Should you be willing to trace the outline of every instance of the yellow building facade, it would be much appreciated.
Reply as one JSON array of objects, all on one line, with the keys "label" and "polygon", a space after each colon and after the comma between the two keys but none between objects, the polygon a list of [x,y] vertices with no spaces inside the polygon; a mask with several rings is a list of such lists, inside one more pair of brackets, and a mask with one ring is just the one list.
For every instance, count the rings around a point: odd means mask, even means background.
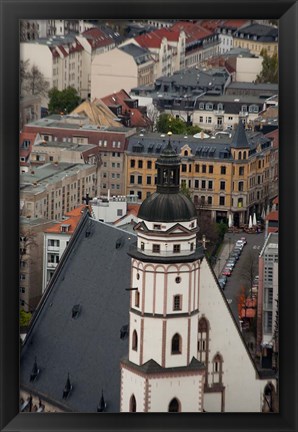
[{"label": "yellow building facade", "polygon": [[[254,212],[259,215],[273,197],[269,197],[270,171],[270,156],[272,148],[270,139],[259,133],[254,133],[248,141],[242,122],[232,138],[198,139],[176,135],[172,135],[170,139],[173,147],[181,158],[180,173],[180,180],[181,188],[186,190],[190,195],[198,210],[208,211],[213,220],[227,222],[230,214],[235,225],[240,225],[248,222],[250,214]],[[143,200],[156,190],[156,171],[155,162],[169,138],[156,134],[147,134],[143,137],[135,136],[130,138],[127,150],[125,154],[125,189],[127,195],[138,195],[139,200]]]}]

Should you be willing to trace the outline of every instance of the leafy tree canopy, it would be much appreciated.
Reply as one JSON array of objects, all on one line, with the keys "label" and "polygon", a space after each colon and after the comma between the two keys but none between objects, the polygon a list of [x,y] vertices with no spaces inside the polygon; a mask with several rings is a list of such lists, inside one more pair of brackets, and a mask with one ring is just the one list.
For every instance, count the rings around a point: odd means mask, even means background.
[{"label": "leafy tree canopy", "polygon": [[159,117],[156,124],[156,128],[158,132],[163,133],[168,133],[169,131],[173,133],[174,134],[184,134],[193,135],[201,131],[201,128],[198,126],[191,126],[181,119],[178,119],[173,116],[169,114],[164,113],[159,116]]},{"label": "leafy tree canopy", "polygon": [[263,49],[260,54],[263,58],[262,67],[262,69],[256,80],[257,83],[278,83],[278,57],[277,53],[275,53],[271,56],[268,55],[267,50]]},{"label": "leafy tree canopy", "polygon": [[28,326],[32,316],[32,314],[28,312],[23,311],[25,310],[20,310],[20,323],[19,321],[20,327],[24,327]]},{"label": "leafy tree canopy", "polygon": [[50,114],[67,114],[74,110],[78,106],[80,102],[80,98],[75,88],[70,86],[65,89],[61,91],[54,87],[48,92],[49,100],[48,109]]}]

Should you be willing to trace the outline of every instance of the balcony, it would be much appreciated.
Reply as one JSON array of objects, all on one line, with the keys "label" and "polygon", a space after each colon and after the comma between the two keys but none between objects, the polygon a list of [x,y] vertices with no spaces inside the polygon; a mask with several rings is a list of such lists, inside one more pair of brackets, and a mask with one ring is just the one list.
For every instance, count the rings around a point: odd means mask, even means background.
[{"label": "balcony", "polygon": [[224,110],[214,110],[213,113],[214,115],[219,116],[223,116],[225,112]]},{"label": "balcony", "polygon": [[59,250],[59,246],[49,246],[47,247],[47,251],[51,252],[50,251],[58,252]]}]

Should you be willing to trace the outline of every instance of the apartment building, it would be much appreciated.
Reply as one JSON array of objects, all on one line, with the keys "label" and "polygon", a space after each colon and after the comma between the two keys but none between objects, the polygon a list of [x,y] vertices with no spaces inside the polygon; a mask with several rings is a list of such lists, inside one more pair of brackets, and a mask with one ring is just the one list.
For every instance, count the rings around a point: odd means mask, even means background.
[{"label": "apartment building", "polygon": [[52,277],[59,262],[68,244],[70,239],[76,228],[81,218],[83,209],[86,205],[81,205],[63,215],[63,219],[53,225],[53,223],[43,231],[43,263],[42,267],[43,271],[42,284],[42,293],[44,293],[48,283]]},{"label": "apartment building", "polygon": [[92,61],[91,70],[91,99],[100,98],[118,91],[123,88],[128,94],[133,87],[148,85],[152,85],[154,81],[154,67],[155,63],[149,50],[138,46],[134,42],[95,56]]},{"label": "apartment building", "polygon": [[[239,122],[238,128],[229,135],[224,134],[209,138],[197,138],[180,135],[171,135],[171,142],[174,149],[181,157],[180,176],[181,186],[188,189],[197,208],[206,211],[212,219],[218,221],[227,221],[229,214],[232,214],[234,225],[238,226],[248,222],[250,213],[261,214],[263,208],[266,208],[269,199],[270,169],[270,155],[272,151],[272,141],[260,133],[246,132],[243,123]],[[155,161],[169,140],[168,136],[156,134],[140,134],[130,138],[126,154],[125,168],[126,176],[126,194],[138,195],[139,199],[143,200],[155,191],[156,177]]]},{"label": "apartment building", "polygon": [[261,356],[263,367],[272,367],[272,357],[278,350],[276,344],[278,329],[277,323],[278,321],[278,251],[278,233],[269,233],[259,257],[259,278],[258,297],[257,320],[257,348]]},{"label": "apartment building", "polygon": [[149,50],[155,62],[154,79],[159,77],[172,75],[175,71],[179,71],[185,67],[185,51],[186,37],[184,31],[164,28],[161,28],[157,30],[137,36],[134,40],[138,45]]},{"label": "apartment building", "polygon": [[124,179],[122,174],[124,165],[124,151],[126,144],[127,138],[136,132],[135,128],[115,127],[103,127],[95,125],[86,124],[77,116],[64,116],[54,115],[26,125],[23,132],[35,133],[39,133],[41,140],[48,142],[54,142],[70,143],[80,145],[92,144],[98,146],[102,163],[101,168],[101,177],[98,186],[97,196],[102,195],[107,195],[108,189],[118,195],[124,195]]},{"label": "apartment building", "polygon": [[266,50],[268,55],[271,56],[278,53],[278,28],[276,27],[261,24],[257,23],[253,23],[239,29],[233,34],[233,39],[234,47],[240,47],[249,49],[253,54],[259,55],[263,49]]},{"label": "apartment building", "polygon": [[180,31],[184,31],[186,36],[185,47],[185,68],[199,66],[201,62],[213,56],[218,55],[219,51],[219,41],[218,34],[203,27],[198,22],[184,21],[177,21],[171,28],[171,30]]},{"label": "apartment building", "polygon": [[31,219],[44,218],[50,220],[59,220],[67,212],[73,209],[82,203],[84,197],[88,194],[91,196],[97,196],[98,192],[100,179],[98,175],[96,165],[63,163],[50,163],[37,167],[32,167],[29,172],[20,175],[20,211],[21,215]]}]

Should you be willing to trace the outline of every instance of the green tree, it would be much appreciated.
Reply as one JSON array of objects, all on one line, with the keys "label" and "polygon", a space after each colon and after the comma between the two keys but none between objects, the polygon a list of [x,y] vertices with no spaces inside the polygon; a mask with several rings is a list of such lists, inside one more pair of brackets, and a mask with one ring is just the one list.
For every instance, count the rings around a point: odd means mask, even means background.
[{"label": "green tree", "polygon": [[20,319],[19,323],[20,327],[25,327],[29,325],[32,315],[30,312],[25,312],[24,310],[20,310]]},{"label": "green tree", "polygon": [[189,189],[186,185],[185,183],[182,183],[180,188],[180,192],[181,192],[191,200],[191,195]]},{"label": "green tree", "polygon": [[263,58],[262,67],[262,69],[256,80],[257,83],[278,83],[278,57],[277,53],[275,53],[271,56],[268,55],[267,50],[263,49],[260,54]]},{"label": "green tree", "polygon": [[61,91],[54,87],[48,92],[49,100],[48,109],[50,114],[67,114],[74,110],[78,106],[80,102],[80,98],[75,88],[70,86],[65,89]]},{"label": "green tree", "polygon": [[186,122],[181,119],[178,119],[173,116],[169,114],[164,113],[159,116],[159,117],[156,123],[156,128],[158,132],[163,133],[167,133],[170,131],[174,134],[186,134],[193,135],[196,133],[201,131],[201,128],[197,126],[189,126]]}]

